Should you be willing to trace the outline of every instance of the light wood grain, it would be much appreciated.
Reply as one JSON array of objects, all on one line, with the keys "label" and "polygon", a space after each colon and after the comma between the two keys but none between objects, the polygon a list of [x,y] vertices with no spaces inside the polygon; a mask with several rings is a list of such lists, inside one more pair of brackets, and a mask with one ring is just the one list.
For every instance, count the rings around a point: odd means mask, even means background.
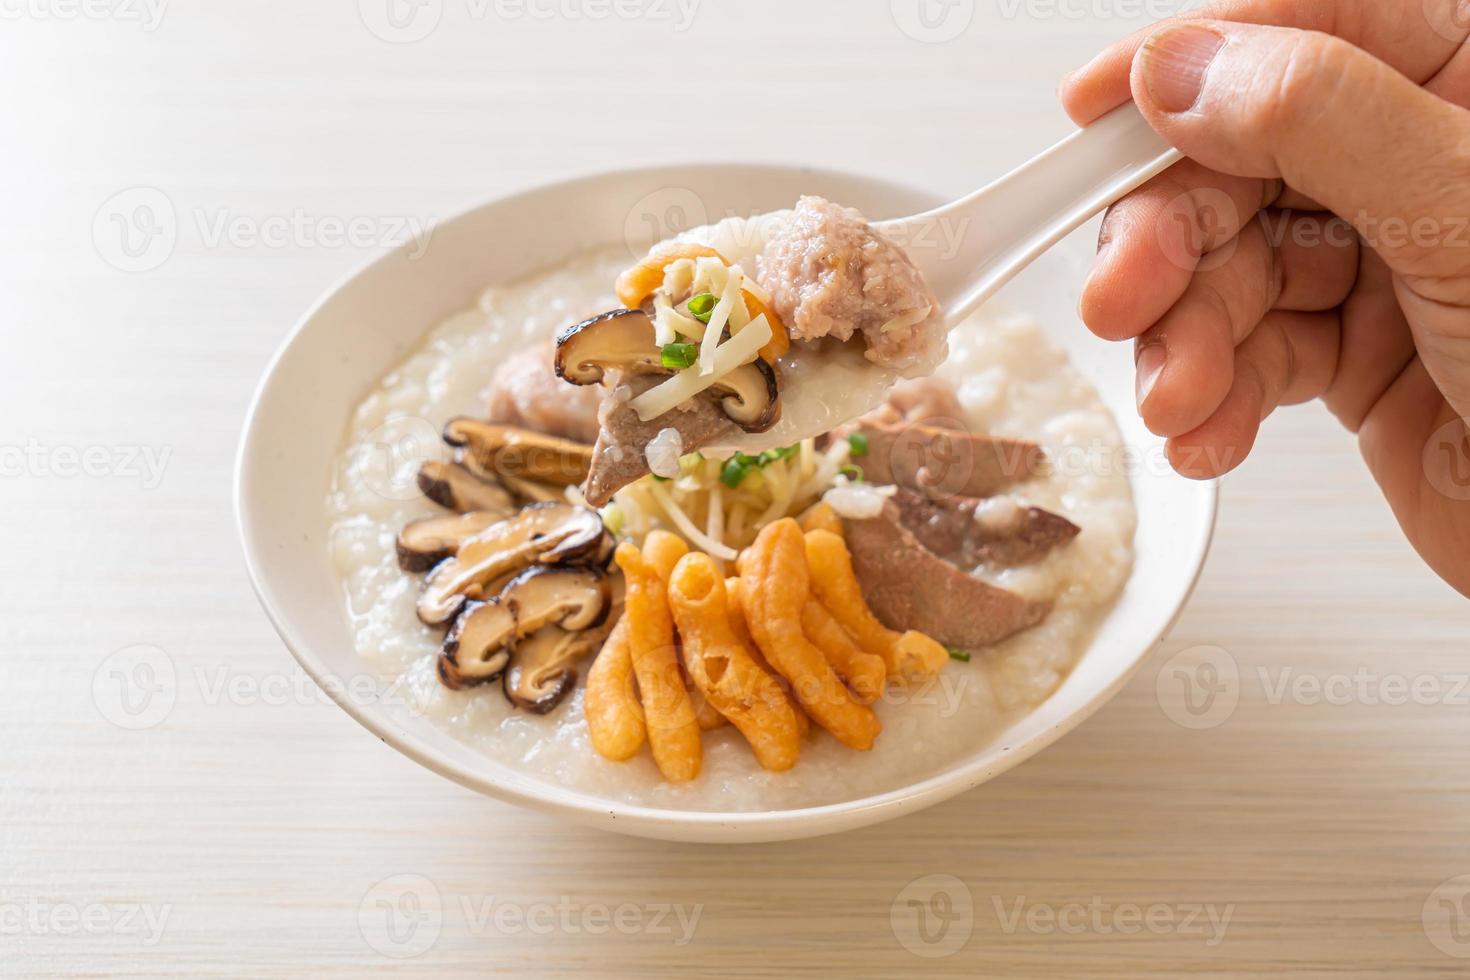
[{"label": "light wood grain", "polygon": [[[1421,915],[1436,886],[1470,870],[1470,705],[1448,696],[1466,666],[1467,606],[1411,555],[1342,432],[1316,407],[1276,418],[1252,462],[1226,482],[1219,539],[1196,598],[1164,649],[1097,718],[1027,765],[962,798],[896,823],[824,840],[734,849],[656,844],[585,830],[477,797],[408,762],[310,693],[258,608],[244,576],[229,508],[232,454],[248,396],[269,355],[306,304],[373,249],[208,245],[188,217],[196,210],[259,222],[273,215],[439,217],[513,187],[571,172],[672,159],[796,160],[904,176],[961,191],[1067,131],[1051,93],[1057,75],[1138,22],[1097,15],[1078,20],[983,3],[965,34],[946,44],[918,44],[896,28],[887,3],[704,0],[688,33],[659,22],[472,18],[467,0],[446,0],[443,25],[420,44],[387,45],[365,30],[352,4],[176,2],[152,33],[122,21],[9,16],[0,31],[5,149],[0,155],[1,445],[34,445],[54,465],[60,447],[148,448],[171,455],[156,487],[116,470],[105,476],[5,475],[0,676],[0,972],[8,975],[297,976],[540,974],[550,976],[1177,976],[1184,975],[1457,976],[1467,965],[1433,946]],[[130,186],[159,187],[187,219],[174,255],[156,271],[127,275],[101,261],[90,232],[99,204]],[[133,733],[110,724],[92,700],[94,674],[112,652],[136,643],[161,647],[179,670],[177,702],[161,725]],[[1240,670],[1240,705],[1221,726],[1193,732],[1170,721],[1154,692],[1159,671],[1172,653],[1201,645],[1224,647]],[[374,951],[358,919],[371,886],[395,874],[427,877],[441,900],[440,933],[423,955],[399,961]],[[953,956],[921,959],[902,945],[893,907],[908,882],[936,873],[957,876],[974,907],[973,932]],[[1350,674],[1359,669],[1442,682],[1447,703],[1403,706],[1270,699],[1280,674]],[[646,926],[660,903],[700,912],[691,942],[657,931],[592,933],[598,910],[627,904]],[[744,106],[714,126],[692,116],[662,131],[646,115],[685,74],[698,75],[708,106]],[[1232,915],[1222,941],[1179,927],[1122,935],[1131,906],[1182,916],[1196,902]],[[545,933],[475,925],[491,898],[525,910],[561,903],[575,921]],[[95,907],[108,919],[98,935],[67,934],[67,919],[17,925],[16,915]],[[1074,904],[1104,909],[1103,928],[1048,932],[1044,918]],[[135,904],[167,919],[156,944],[120,919]],[[214,687],[235,678],[301,689],[221,697]],[[873,120],[892,118],[894,132],[874,138]]]}]

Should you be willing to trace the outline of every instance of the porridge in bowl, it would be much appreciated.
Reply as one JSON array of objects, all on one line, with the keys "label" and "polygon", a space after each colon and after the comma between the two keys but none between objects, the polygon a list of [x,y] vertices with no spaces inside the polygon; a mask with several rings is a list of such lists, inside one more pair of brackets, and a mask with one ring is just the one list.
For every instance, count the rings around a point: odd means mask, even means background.
[{"label": "porridge in bowl", "polygon": [[[476,306],[441,323],[357,407],[330,493],[331,546],[358,652],[371,672],[401,677],[419,710],[460,740],[543,781],[648,807],[737,812],[812,806],[863,797],[921,780],[966,756],[1046,697],[1069,672],[1130,573],[1135,515],[1117,429],[1094,391],[1026,317],[982,313],[948,334],[949,358],[924,379],[945,344],[924,287],[826,202],[806,201],[794,212],[687,232],[629,270],[622,248],[588,255],[522,282],[488,290]],[[832,416],[822,436],[781,444],[783,415],[819,401]],[[880,409],[847,422],[873,385],[893,386]],[[737,451],[762,434],[772,449]]]}]

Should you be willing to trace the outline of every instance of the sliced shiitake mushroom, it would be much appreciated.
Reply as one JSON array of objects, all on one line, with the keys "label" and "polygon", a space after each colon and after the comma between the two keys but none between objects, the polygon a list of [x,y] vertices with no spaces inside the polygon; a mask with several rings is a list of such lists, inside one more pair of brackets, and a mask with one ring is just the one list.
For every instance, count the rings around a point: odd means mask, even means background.
[{"label": "sliced shiitake mushroom", "polygon": [[[593,630],[603,624],[612,608],[612,590],[605,572],[597,567],[539,567],[528,569],[511,580],[492,601],[467,604],[447,636],[439,663],[439,675],[446,685],[458,689],[498,678],[511,660],[518,638],[528,637],[546,627],[555,626],[571,633]],[[551,674],[541,679],[548,683]]]},{"label": "sliced shiitake mushroom", "polygon": [[495,599],[487,602],[475,601],[467,604],[446,636],[438,663],[438,672],[441,682],[447,687],[458,690],[488,682],[498,677],[509,663],[510,651],[508,644],[514,633],[514,616],[509,608]]},{"label": "sliced shiitake mushroom", "polygon": [[769,430],[780,419],[779,382],[779,370],[764,360],[759,359],[736,369],[723,377],[710,389],[722,395],[721,406],[726,415],[746,432],[757,433]]},{"label": "sliced shiitake mushroom", "polygon": [[507,699],[518,708],[537,714],[548,714],[569,694],[577,679],[575,662],[599,648],[606,638],[607,630],[601,627],[588,631],[570,631],[559,625],[546,625],[528,636],[515,641],[509,664],[502,674],[502,689]]},{"label": "sliced shiitake mushroom", "polygon": [[646,373],[667,374],[671,371],[663,366],[652,319],[642,310],[618,309],[596,316],[567,328],[558,336],[556,343],[555,368],[558,376],[575,385],[600,384],[607,370],[614,370],[625,376]]},{"label": "sliced shiitake mushroom", "polygon": [[397,540],[397,556],[400,567],[407,572],[423,572],[455,554],[463,542],[508,517],[510,511],[472,511],[464,514],[438,515],[419,519],[411,522],[404,527]]},{"label": "sliced shiitake mushroom", "polygon": [[421,466],[417,478],[418,487],[429,499],[448,509],[461,512],[478,511],[495,511],[510,513],[516,506],[511,494],[498,484],[473,473],[460,464],[440,461],[428,461]]},{"label": "sliced shiitake mushroom", "polygon": [[567,503],[530,504],[515,516],[492,525],[462,542],[455,556],[441,562],[428,574],[417,604],[418,617],[427,625],[440,625],[452,619],[468,600],[486,598],[488,585],[496,579],[534,564],[602,565],[610,551],[610,539],[597,512]]},{"label": "sliced shiitake mushroom", "polygon": [[446,443],[462,450],[461,461],[477,474],[493,477],[499,474],[562,486],[579,484],[584,480],[591,464],[592,446],[517,427],[497,424],[466,417],[451,419],[442,434]]},{"label": "sliced shiitake mushroom", "polygon": [[[653,321],[642,310],[615,310],[567,328],[557,339],[556,367],[559,377],[578,385],[602,383],[611,371],[620,382],[642,375],[674,376],[675,370],[663,366]],[[730,419],[747,432],[763,432],[779,421],[779,369],[760,357],[725,374],[707,388],[720,397],[721,408]]]}]

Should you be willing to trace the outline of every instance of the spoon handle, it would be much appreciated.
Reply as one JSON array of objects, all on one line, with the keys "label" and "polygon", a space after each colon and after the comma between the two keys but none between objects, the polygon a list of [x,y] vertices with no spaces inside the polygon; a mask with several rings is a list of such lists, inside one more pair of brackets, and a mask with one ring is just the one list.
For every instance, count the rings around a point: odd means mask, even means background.
[{"label": "spoon handle", "polygon": [[878,224],[879,229],[905,247],[939,298],[950,328],[965,318],[1041,254],[1099,212],[1179,160],[1183,155],[1162,139],[1131,102],[1078,131],[1005,176],[962,199],[923,214]]}]

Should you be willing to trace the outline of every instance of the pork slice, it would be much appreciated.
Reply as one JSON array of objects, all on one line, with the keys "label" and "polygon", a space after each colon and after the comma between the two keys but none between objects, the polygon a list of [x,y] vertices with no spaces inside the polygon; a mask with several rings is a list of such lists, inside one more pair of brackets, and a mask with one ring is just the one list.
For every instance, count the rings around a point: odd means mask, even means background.
[{"label": "pork slice", "polygon": [[487,403],[488,417],[490,421],[524,428],[585,443],[594,442],[598,432],[598,408],[603,393],[597,387],[572,385],[556,376],[554,366],[554,348],[548,343],[516,353],[500,365],[493,377]]},{"label": "pork slice", "polygon": [[964,429],[964,411],[952,387],[944,380],[931,376],[910,379],[901,379],[890,388],[884,403],[860,419],[859,423],[886,425],[910,423],[922,423],[939,428]]},{"label": "pork slice", "polygon": [[969,650],[989,646],[1041,622],[1050,613],[1052,602],[1028,600],[1007,590],[990,585],[946,562],[928,548],[902,523],[895,503],[889,500],[879,518],[843,521],[855,572],[871,610],[883,624],[894,630],[918,630],[948,646]]},{"label": "pork slice", "polygon": [[1043,450],[1035,443],[971,433],[961,428],[943,428],[921,423],[881,424],[861,421],[843,434],[860,433],[867,441],[867,453],[852,460],[863,469],[867,481],[876,485],[895,485],[935,499],[948,496],[989,497],[1036,474],[1046,460]]},{"label": "pork slice", "polygon": [[590,505],[601,508],[617,491],[648,474],[650,470],[645,451],[647,444],[664,429],[672,428],[680,434],[683,453],[688,453],[728,436],[735,427],[721,407],[719,396],[709,390],[651,421],[643,422],[628,402],[633,398],[666,379],[660,375],[641,375],[623,380],[614,378],[604,397],[598,414],[599,426],[588,476],[583,486],[583,493]]},{"label": "pork slice", "polygon": [[935,555],[965,570],[983,564],[995,567],[1018,567],[1036,562],[1073,539],[1081,529],[1066,518],[1038,507],[1023,505],[1008,498],[979,499],[960,497],[933,498],[901,488],[891,497],[899,522]]}]

